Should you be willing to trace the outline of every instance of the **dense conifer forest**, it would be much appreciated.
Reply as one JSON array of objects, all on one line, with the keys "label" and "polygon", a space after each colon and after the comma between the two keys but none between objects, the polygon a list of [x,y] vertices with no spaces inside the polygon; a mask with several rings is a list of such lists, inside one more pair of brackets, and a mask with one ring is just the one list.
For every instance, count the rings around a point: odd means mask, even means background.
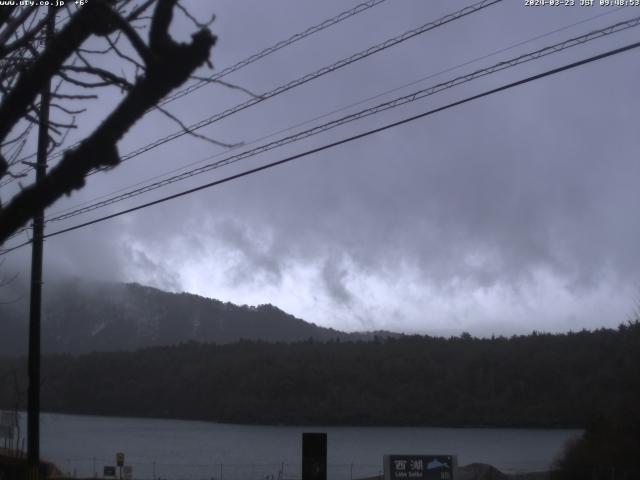
[{"label": "dense conifer forest", "polygon": [[[640,403],[640,322],[623,323],[617,330],[604,329],[563,334],[547,334],[479,339],[466,334],[451,338],[406,336],[363,342],[330,341],[326,342],[270,343],[247,341],[224,345],[190,343],[125,352],[105,352],[77,355],[56,354],[43,357],[42,407],[44,411],[89,414],[180,418],[242,423],[297,424],[583,427],[595,418],[633,409]],[[24,358],[0,358],[0,408],[9,408],[26,400],[26,362]],[[14,370],[17,382],[9,381]]]}]

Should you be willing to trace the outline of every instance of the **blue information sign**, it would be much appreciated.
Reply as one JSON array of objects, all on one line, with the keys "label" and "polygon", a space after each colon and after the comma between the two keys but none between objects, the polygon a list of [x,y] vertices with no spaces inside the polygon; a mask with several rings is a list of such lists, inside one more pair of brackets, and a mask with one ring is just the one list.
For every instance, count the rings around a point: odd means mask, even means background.
[{"label": "blue information sign", "polygon": [[385,458],[385,480],[454,480],[455,457],[451,455],[387,455]]}]

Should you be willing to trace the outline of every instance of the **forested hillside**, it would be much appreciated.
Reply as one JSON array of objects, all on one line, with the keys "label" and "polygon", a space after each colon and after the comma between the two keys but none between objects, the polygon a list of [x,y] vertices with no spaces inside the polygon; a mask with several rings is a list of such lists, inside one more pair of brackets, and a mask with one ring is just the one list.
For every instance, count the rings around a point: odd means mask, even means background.
[{"label": "forested hillside", "polygon": [[[170,345],[193,340],[222,344],[245,339],[294,342],[310,338],[321,341],[338,338],[358,340],[372,338],[374,333],[347,333],[306,322],[271,305],[243,306],[185,293],[172,293],[140,285],[90,281],[79,279],[64,279],[46,285],[43,310],[42,343],[44,352],[57,353],[87,353],[93,351],[132,350],[149,346]],[[25,286],[11,284],[4,287],[3,296],[0,300],[0,352],[13,355],[25,354],[27,346],[28,290]],[[20,301],[6,303],[1,300],[16,298]],[[380,331],[379,335],[390,335]]]},{"label": "forested hillside", "polygon": [[[383,339],[371,342],[310,342],[273,344],[247,341],[225,345],[189,343],[170,347],[155,347],[131,352],[44,356],[43,364],[42,406],[47,411],[94,414],[185,418],[244,423],[402,425],[583,426],[593,417],[640,404],[640,322],[621,325],[618,330],[606,329],[556,335],[536,334],[508,338],[474,339],[467,335],[449,339],[417,336]],[[0,361],[0,373],[9,371],[12,365],[18,369],[21,390],[26,384],[25,361],[6,358]],[[11,381],[0,384],[0,408],[12,405],[16,392]]]}]

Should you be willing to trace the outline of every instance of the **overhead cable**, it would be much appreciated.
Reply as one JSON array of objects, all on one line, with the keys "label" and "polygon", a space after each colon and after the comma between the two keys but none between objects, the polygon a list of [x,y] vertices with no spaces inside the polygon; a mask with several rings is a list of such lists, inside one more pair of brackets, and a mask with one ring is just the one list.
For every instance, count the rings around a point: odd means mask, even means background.
[{"label": "overhead cable", "polygon": [[342,12],[318,24],[308,28],[304,31],[293,35],[287,39],[280,41],[275,44],[264,49],[212,75],[205,80],[200,81],[169,96],[162,100],[159,104],[161,106],[191,93],[210,83],[247,66],[279,50],[316,33],[332,26],[360,13],[380,4],[386,0],[370,0],[359,4],[351,9]]},{"label": "overhead cable", "polygon": [[[353,7],[304,30],[274,44],[222,70],[211,75],[208,79],[204,79],[163,99],[158,105],[162,106],[195,91],[208,84],[220,79],[229,74],[237,71],[261,59],[301,40],[350,18],[382,3],[387,0],[368,0]],[[61,156],[67,150],[77,147],[80,142],[70,146],[64,149],[49,157],[54,158]],[[17,173],[16,177],[23,176],[31,170],[31,166]],[[0,187],[12,182],[16,178],[10,177],[10,179],[0,183]],[[35,153],[19,159],[19,161],[27,160],[35,155]]]},{"label": "overhead cable", "polygon": [[[278,135],[312,123],[335,114],[366,103],[425,81],[496,55],[576,26],[613,13],[625,7],[619,7],[613,10],[607,10],[598,14],[527,39],[461,63],[447,68],[385,91],[312,118],[262,136],[241,146],[245,147],[250,146]],[[223,151],[165,172],[144,179],[117,190],[58,210],[51,215],[55,216],[70,211],[127,190],[185,169],[223,155],[228,151]],[[240,147],[232,147],[235,149]]]},{"label": "overhead cable", "polygon": [[[166,136],[126,154],[121,157],[121,162],[127,161],[152,149],[209,125],[255,105],[307,83],[315,79],[332,72],[417,36],[481,10],[504,0],[483,0],[472,5],[447,15],[439,19],[410,30],[376,45],[301,77],[225,110]],[[88,175],[101,171],[106,169],[98,169]]]},{"label": "overhead cable", "polygon": [[277,140],[205,165],[112,197],[47,219],[46,222],[62,221],[148,192],[168,185],[245,159],[265,152],[312,136],[351,122],[416,101],[473,80],[547,56],[590,41],[640,25],[640,16],[607,27],[513,58],[473,72],[397,98],[342,117]]},{"label": "overhead cable", "polygon": [[[413,116],[394,122],[297,154],[233,175],[143,204],[70,227],[46,234],[43,238],[49,238],[76,230],[165,202],[225,183],[265,170],[344,144],[373,135],[380,132],[424,118],[449,109],[504,91],[522,85],[616,55],[640,47],[640,41],[596,55],[537,74],[483,92]],[[0,252],[0,256],[32,243],[29,241]]]}]

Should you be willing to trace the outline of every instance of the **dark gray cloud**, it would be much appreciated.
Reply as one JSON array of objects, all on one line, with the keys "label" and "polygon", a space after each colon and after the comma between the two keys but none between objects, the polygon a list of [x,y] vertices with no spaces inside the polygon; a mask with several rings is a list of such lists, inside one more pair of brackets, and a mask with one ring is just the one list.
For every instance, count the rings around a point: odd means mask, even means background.
[{"label": "dark gray cloud", "polygon": [[348,274],[348,272],[346,268],[340,264],[340,260],[334,256],[330,256],[325,262],[322,268],[322,278],[326,291],[336,304],[348,307],[353,301],[353,295],[349,290],[345,284],[345,280]]},{"label": "dark gray cloud", "polygon": [[228,271],[228,277],[230,282],[235,285],[254,282],[277,283],[281,280],[281,267],[279,263],[280,259],[273,253],[268,241],[264,236],[264,230],[251,232],[250,227],[235,220],[227,219],[215,224],[213,228],[218,241],[222,242],[222,247],[237,252],[240,256],[234,264]]},{"label": "dark gray cloud", "polygon": [[179,291],[181,287],[178,274],[161,263],[152,259],[142,250],[132,249],[125,258],[130,267],[133,272],[138,272],[142,273],[142,277],[140,281],[145,284],[169,291]]},{"label": "dark gray cloud", "polygon": [[[633,212],[638,200],[640,138],[637,134],[640,72],[634,52],[511,90],[317,155],[48,242],[48,267],[103,277],[143,281],[174,290],[184,289],[241,303],[274,303],[308,320],[346,329],[389,328],[410,331],[492,333],[538,329],[561,330],[617,324],[630,312],[640,282],[637,249],[640,221]],[[205,134],[232,142],[252,140],[508,46],[604,12],[594,7],[526,8],[519,2],[506,2],[366,59],[202,130]],[[227,79],[260,93],[469,3],[460,1],[387,3],[232,75]],[[343,2],[225,2],[214,5],[219,17],[214,28],[220,39],[213,56],[216,68],[224,67],[347,7]],[[453,89],[401,109],[367,119],[119,205],[124,207],[218,178],[453,101],[486,89],[621,45],[638,35],[633,30]],[[55,208],[74,204],[224,151],[192,137],[183,137],[103,175],[92,177],[86,189]],[[388,99],[637,14],[624,9],[380,98]],[[211,85],[169,106],[189,124],[248,98],[241,92]],[[133,130],[120,148],[124,153],[176,128],[155,113]],[[178,24],[175,32],[182,36],[190,27]],[[205,17],[203,1],[193,5]]]}]

